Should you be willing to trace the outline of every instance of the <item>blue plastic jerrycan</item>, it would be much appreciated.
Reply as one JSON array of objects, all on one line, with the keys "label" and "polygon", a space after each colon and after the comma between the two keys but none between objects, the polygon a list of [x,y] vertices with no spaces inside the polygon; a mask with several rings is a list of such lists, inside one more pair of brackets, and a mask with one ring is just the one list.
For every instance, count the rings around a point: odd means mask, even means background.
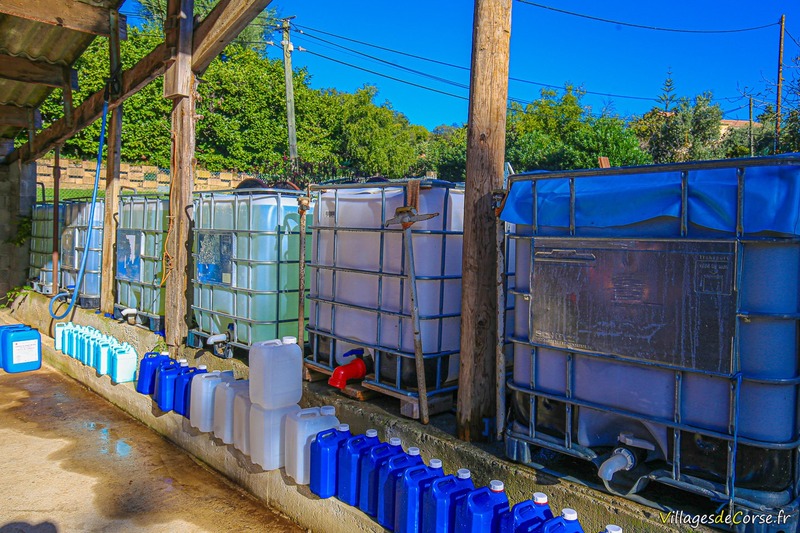
[{"label": "blue plastic jerrycan", "polygon": [[421,465],[406,469],[398,479],[396,485],[395,508],[395,520],[394,531],[402,533],[418,533],[421,529],[422,494],[435,480],[444,476],[441,459],[431,459],[429,466]]},{"label": "blue plastic jerrycan", "polygon": [[394,437],[387,443],[382,443],[370,449],[369,453],[363,456],[360,467],[359,500],[359,507],[362,511],[370,516],[376,516],[377,512],[378,498],[378,481],[380,468],[392,457],[404,453],[399,438]]},{"label": "blue plastic jerrycan", "polygon": [[584,532],[578,520],[578,515],[576,511],[570,508],[564,508],[560,516],[551,519],[545,522],[541,530],[542,533],[584,533]]},{"label": "blue plastic jerrycan", "polygon": [[509,509],[508,500],[504,490],[504,482],[497,480],[492,480],[489,486],[479,488],[471,492],[456,505],[456,531],[470,533],[499,533],[501,515]]},{"label": "blue plastic jerrycan", "polygon": [[310,490],[321,498],[328,498],[336,495],[338,480],[338,451],[351,436],[348,424],[341,424],[334,428],[319,432],[311,444],[310,453]]},{"label": "blue plastic jerrycan", "polygon": [[380,525],[393,532],[395,518],[395,501],[397,481],[402,476],[406,469],[423,464],[419,448],[415,447],[410,447],[407,453],[398,455],[391,458],[379,469],[378,494],[378,503],[377,520]]},{"label": "blue plastic jerrycan", "polygon": [[4,339],[4,335],[8,332],[10,332],[16,329],[22,330],[27,329],[31,329],[27,326],[22,324],[12,324],[8,325],[0,325],[0,369],[4,368],[5,351],[6,351]]},{"label": "blue plastic jerrycan", "polygon": [[546,521],[553,518],[553,514],[550,508],[546,494],[539,492],[533,494],[532,499],[517,503],[511,510],[503,513],[500,519],[500,533],[537,533]]},{"label": "blue plastic jerrycan", "polygon": [[361,459],[374,447],[380,444],[376,429],[368,429],[364,435],[358,435],[350,437],[339,450],[338,461],[337,497],[342,501],[352,506],[357,506],[359,502],[359,488]]},{"label": "blue plastic jerrycan", "polygon": [[191,381],[195,376],[203,373],[207,373],[207,369],[206,365],[200,365],[196,368],[190,367],[188,371],[181,372],[176,379],[175,384],[175,390],[173,411],[185,417],[189,417],[189,410],[191,394]]},{"label": "blue plastic jerrycan", "polygon": [[0,332],[0,367],[9,373],[17,373],[38,370],[41,366],[41,336],[38,331],[27,326],[16,327],[12,326],[3,328]]},{"label": "blue plastic jerrycan", "polygon": [[153,395],[155,388],[156,369],[163,364],[172,361],[167,353],[149,352],[144,355],[140,363],[136,388],[137,392],[147,395]]},{"label": "blue plastic jerrycan", "polygon": [[475,489],[471,476],[471,472],[467,469],[459,469],[455,475],[448,475],[433,481],[430,486],[422,490],[422,533],[453,533],[455,529],[455,509],[458,502],[465,498],[467,494]]},{"label": "blue plastic jerrycan", "polygon": [[161,411],[166,412],[171,411],[174,406],[175,382],[182,369],[177,362],[173,362],[161,365],[157,370],[156,375],[156,383],[153,397],[158,406]]}]

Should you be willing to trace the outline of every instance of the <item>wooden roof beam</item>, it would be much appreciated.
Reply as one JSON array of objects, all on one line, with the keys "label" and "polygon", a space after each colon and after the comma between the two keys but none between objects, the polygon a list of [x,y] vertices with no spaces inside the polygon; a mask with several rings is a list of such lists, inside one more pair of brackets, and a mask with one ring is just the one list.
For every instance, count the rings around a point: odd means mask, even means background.
[{"label": "wooden roof beam", "polygon": [[62,65],[56,65],[42,61],[36,61],[21,57],[0,54],[0,78],[20,82],[38,84],[59,88],[64,86],[65,80],[69,80],[72,89],[78,90],[78,78],[76,70]]},{"label": "wooden roof beam", "polygon": [[221,0],[195,30],[193,42],[192,69],[197,74],[204,72],[214,58],[218,56],[227,45],[268,6],[271,0]]},{"label": "wooden roof beam", "polygon": [[[54,25],[81,32],[105,36],[110,36],[109,8],[96,6],[81,0],[0,0],[0,13],[46,24]],[[124,18],[120,25],[125,26]]]},{"label": "wooden roof beam", "polygon": [[33,125],[37,128],[41,127],[42,122],[40,112],[31,108],[19,107],[11,105],[0,105],[0,125],[27,129],[30,125],[30,119],[31,111],[33,114]]}]

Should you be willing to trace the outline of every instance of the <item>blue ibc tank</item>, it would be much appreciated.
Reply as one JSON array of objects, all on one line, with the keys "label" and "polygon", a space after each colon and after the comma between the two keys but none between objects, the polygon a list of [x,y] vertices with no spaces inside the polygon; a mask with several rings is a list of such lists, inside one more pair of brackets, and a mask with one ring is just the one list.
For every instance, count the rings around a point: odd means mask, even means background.
[{"label": "blue ibc tank", "polygon": [[377,520],[380,525],[392,531],[395,524],[395,505],[396,489],[398,480],[408,468],[414,467],[423,464],[419,448],[415,447],[410,447],[407,453],[398,455],[391,458],[383,465],[379,471]]},{"label": "blue ibc tank", "polygon": [[170,357],[166,353],[149,352],[144,355],[140,362],[138,377],[136,388],[137,392],[147,395],[153,395],[155,388],[155,383],[156,371],[161,365],[170,361]]},{"label": "blue ibc tank", "polygon": [[339,448],[352,436],[348,424],[341,424],[335,428],[325,430],[317,434],[316,438],[312,441],[310,451],[310,481],[309,486],[311,491],[321,498],[328,498],[336,495],[338,480],[338,456]]},{"label": "blue ibc tank", "polygon": [[544,523],[540,530],[543,533],[584,533],[584,531],[580,525],[577,513],[574,509],[566,508],[562,510],[561,516],[553,518]]},{"label": "blue ibc tank", "polygon": [[426,533],[451,533],[455,531],[455,513],[456,505],[469,493],[475,489],[469,469],[459,469],[456,475],[448,475],[435,480],[422,491],[422,517],[421,532]]},{"label": "blue ibc tank", "polygon": [[0,329],[0,367],[9,373],[16,373],[37,370],[41,367],[41,337],[38,331],[22,325],[17,326],[13,325]]},{"label": "blue ibc tank", "polygon": [[546,494],[539,492],[535,492],[531,500],[520,502],[513,506],[513,509],[503,513],[500,520],[500,533],[538,533],[545,522],[553,518],[553,514],[550,508]]},{"label": "blue ibc tank", "polygon": [[456,530],[465,533],[497,533],[500,529],[500,516],[509,509],[508,500],[504,490],[504,485],[502,481],[492,480],[489,486],[479,488],[471,492],[456,505]]},{"label": "blue ibc tank", "polygon": [[404,453],[399,438],[394,437],[387,443],[383,443],[374,447],[362,458],[362,462],[360,466],[360,475],[359,508],[365,513],[373,517],[377,515],[379,474],[380,468],[392,457]]},{"label": "blue ibc tank", "polygon": [[337,497],[342,501],[352,506],[357,506],[359,502],[360,467],[362,458],[369,453],[370,449],[380,444],[377,434],[377,430],[370,429],[363,435],[357,435],[349,438],[339,450],[338,455],[338,466]]},{"label": "blue ibc tank", "polygon": [[394,531],[401,533],[417,533],[421,530],[422,492],[436,480],[444,476],[441,459],[432,459],[429,466],[424,464],[406,469],[398,479],[396,485]]}]

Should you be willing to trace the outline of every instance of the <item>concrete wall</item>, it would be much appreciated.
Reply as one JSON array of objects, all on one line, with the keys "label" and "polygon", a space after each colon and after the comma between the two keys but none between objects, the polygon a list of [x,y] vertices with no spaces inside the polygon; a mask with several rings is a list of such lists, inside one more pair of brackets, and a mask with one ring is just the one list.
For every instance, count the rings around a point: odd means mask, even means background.
[{"label": "concrete wall", "polygon": [[[169,171],[153,166],[121,163],[119,180],[122,186],[131,187],[141,192],[153,191],[168,191],[170,180]],[[96,161],[87,161],[60,159],[60,165],[61,171],[60,188],[65,191],[63,198],[68,198],[70,189],[86,190],[93,188],[96,165]],[[249,174],[232,172],[212,172],[201,169],[196,170],[194,189],[199,191],[233,189],[243,180],[254,176]],[[53,188],[53,174],[54,160],[46,159],[40,159],[35,180],[49,188]],[[101,169],[101,189],[105,188],[105,167]]]},{"label": "concrete wall", "polygon": [[35,200],[36,163],[22,164],[18,162],[10,165],[0,165],[0,300],[13,288],[24,285],[27,274],[29,258],[29,241],[17,246],[7,241],[17,235],[19,216],[30,216],[31,207]]},{"label": "concrete wall", "polygon": [[[456,439],[445,415],[434,418],[434,423],[428,426],[397,416],[396,400],[380,398],[374,402],[356,402],[339,394],[322,382],[305,384],[302,404],[306,406],[335,405],[340,421],[350,424],[355,432],[364,432],[368,427],[378,428],[380,438],[400,437],[406,447],[414,445],[420,447],[425,460],[435,457],[441,458],[448,473],[464,466],[472,471],[476,484],[486,485],[492,479],[504,480],[511,503],[528,499],[535,490],[547,493],[554,508],[572,507],[576,509],[586,532],[603,531],[605,524],[619,524],[626,533],[676,531],[676,526],[667,526],[661,520],[657,510],[600,492],[561,477],[529,468],[504,459],[497,447],[469,445]],[[264,472],[232,447],[226,446],[208,434],[201,434],[189,426],[186,420],[174,413],[161,413],[148,397],[137,394],[132,384],[113,385],[107,376],[97,376],[94,370],[54,350],[51,338],[43,338],[43,354],[47,363],[77,380],[243,487],[272,507],[282,511],[302,526],[317,532],[334,532],[383,531],[371,518],[335,499],[320,500],[305,486],[296,486],[283,470]],[[77,309],[72,318],[75,322],[93,326],[119,339],[131,342],[141,355],[157,346],[160,338],[143,329],[109,320],[93,312]],[[0,312],[0,321],[16,321],[31,324],[47,335],[54,325],[46,310],[48,299],[32,293],[19,298],[11,311]],[[219,359],[202,350],[185,349],[184,354],[192,365],[205,364],[212,369],[233,369],[237,378],[248,378],[248,368],[242,361]]]}]

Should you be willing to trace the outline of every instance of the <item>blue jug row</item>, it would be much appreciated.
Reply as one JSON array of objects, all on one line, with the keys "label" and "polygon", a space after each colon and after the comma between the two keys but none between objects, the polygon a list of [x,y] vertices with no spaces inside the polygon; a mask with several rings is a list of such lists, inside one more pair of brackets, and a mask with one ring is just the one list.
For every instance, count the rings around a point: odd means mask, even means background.
[{"label": "blue jug row", "polygon": [[197,375],[207,372],[206,366],[190,367],[186,359],[172,360],[167,353],[147,352],[140,362],[139,373],[139,378],[136,384],[136,389],[139,393],[152,396],[161,411],[168,412],[173,410],[179,414],[188,418],[190,401],[191,381]]},{"label": "blue jug row", "polygon": [[55,324],[55,348],[87,365],[94,368],[99,375],[110,375],[113,382],[118,383],[131,382],[135,380],[138,355],[134,348],[126,342],[121,342],[112,336],[106,335],[91,326],[78,325],[71,322]]},{"label": "blue jug row", "polygon": [[561,516],[554,518],[544,494],[536,493],[533,500],[519,503],[510,509],[503,482],[495,480],[487,487],[475,488],[468,469],[459,469],[455,475],[445,475],[440,459],[431,459],[428,465],[421,458],[419,448],[411,447],[404,451],[399,438],[392,438],[387,442],[379,441],[376,430],[370,429],[364,434],[352,435],[348,424],[342,424],[337,427],[319,432],[311,445],[310,490],[321,498],[335,497],[375,518],[380,525],[391,531],[444,533],[451,532],[505,532],[583,533],[574,510],[565,509]]},{"label": "blue jug row", "polygon": [[41,335],[37,330],[23,324],[0,325],[0,370],[4,370],[8,373],[16,373],[37,370],[41,367]]}]

